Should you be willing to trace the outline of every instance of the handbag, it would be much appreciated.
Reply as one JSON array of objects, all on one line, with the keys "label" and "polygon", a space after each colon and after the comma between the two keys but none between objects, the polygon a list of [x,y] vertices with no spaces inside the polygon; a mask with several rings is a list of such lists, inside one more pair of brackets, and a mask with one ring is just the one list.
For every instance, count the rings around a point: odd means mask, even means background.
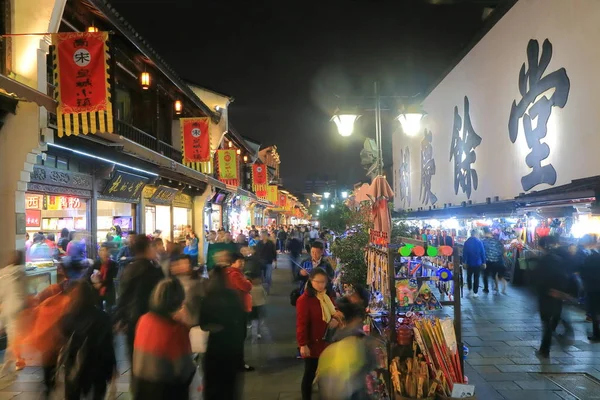
[{"label": "handbag", "polygon": [[328,324],[324,334],[322,340],[326,341],[324,342],[333,343],[334,341],[334,337],[337,331],[337,327],[332,327]]},{"label": "handbag", "polygon": [[290,294],[290,301],[291,305],[295,307],[298,299],[301,295],[299,287],[295,289],[293,289]]},{"label": "handbag", "polygon": [[191,346],[192,353],[205,353],[207,347],[209,332],[203,330],[198,326],[191,328],[189,334]]}]

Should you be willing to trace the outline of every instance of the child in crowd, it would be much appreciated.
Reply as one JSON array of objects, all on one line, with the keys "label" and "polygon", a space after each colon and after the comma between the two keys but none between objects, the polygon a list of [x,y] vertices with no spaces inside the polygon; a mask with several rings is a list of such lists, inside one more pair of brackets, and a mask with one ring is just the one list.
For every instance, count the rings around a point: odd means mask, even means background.
[{"label": "child in crowd", "polygon": [[265,321],[267,298],[267,293],[262,283],[262,278],[257,274],[253,273],[248,277],[251,279],[253,286],[251,290],[252,303],[251,322],[252,343],[255,344],[260,340],[271,341],[270,333]]}]

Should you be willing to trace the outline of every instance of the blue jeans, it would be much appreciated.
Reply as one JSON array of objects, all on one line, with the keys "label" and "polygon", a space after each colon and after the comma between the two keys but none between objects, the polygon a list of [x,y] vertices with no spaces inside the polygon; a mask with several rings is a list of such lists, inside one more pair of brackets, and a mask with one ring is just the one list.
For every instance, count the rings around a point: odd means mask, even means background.
[{"label": "blue jeans", "polygon": [[270,291],[272,280],[272,278],[273,264],[265,264],[263,271],[263,285],[264,285],[267,292],[268,294]]}]

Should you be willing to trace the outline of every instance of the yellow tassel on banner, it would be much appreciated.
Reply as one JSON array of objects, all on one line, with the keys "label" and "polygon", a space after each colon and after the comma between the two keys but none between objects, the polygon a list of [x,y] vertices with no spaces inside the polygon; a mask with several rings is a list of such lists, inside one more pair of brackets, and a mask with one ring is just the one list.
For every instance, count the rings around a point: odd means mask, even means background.
[{"label": "yellow tassel on banner", "polygon": [[60,114],[57,114],[57,127],[58,135],[59,137],[63,137],[64,131],[64,122],[63,120],[64,116]]},{"label": "yellow tassel on banner", "polygon": [[99,132],[103,133],[106,132],[105,115],[105,113],[101,111],[98,112],[99,122]]},{"label": "yellow tassel on banner", "polygon": [[81,116],[80,121],[81,119],[81,133],[84,133],[82,134],[87,135],[89,133],[88,124],[88,113],[82,113]]},{"label": "yellow tassel on banner", "polygon": [[97,131],[97,123],[96,112],[92,112],[91,114],[90,112],[90,133],[95,134]]},{"label": "yellow tassel on banner", "polygon": [[106,132],[109,133],[114,133],[113,124],[113,120],[112,105],[110,101],[107,101],[107,111],[106,113],[107,117],[107,121]]},{"label": "yellow tassel on banner", "polygon": [[80,114],[73,114],[73,134],[78,135],[79,135],[80,131],[80,129],[79,118]]},{"label": "yellow tassel on banner", "polygon": [[71,121],[71,115],[69,114],[67,114],[63,116],[65,119],[65,133],[68,137],[69,136],[72,134]]}]

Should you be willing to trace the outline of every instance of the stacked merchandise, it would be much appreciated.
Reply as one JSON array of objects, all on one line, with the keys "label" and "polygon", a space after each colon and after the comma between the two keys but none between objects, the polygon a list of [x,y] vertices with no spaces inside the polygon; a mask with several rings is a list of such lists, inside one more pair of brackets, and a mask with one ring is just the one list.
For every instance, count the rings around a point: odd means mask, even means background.
[{"label": "stacked merchandise", "polygon": [[414,337],[412,344],[412,356],[402,361],[399,356],[394,359],[389,367],[396,399],[433,399],[436,395],[440,398],[446,398],[452,395],[453,388],[457,384],[464,384],[465,382],[460,360],[461,354],[459,353],[452,320],[436,318],[413,314],[403,320],[403,329],[412,329]]}]

